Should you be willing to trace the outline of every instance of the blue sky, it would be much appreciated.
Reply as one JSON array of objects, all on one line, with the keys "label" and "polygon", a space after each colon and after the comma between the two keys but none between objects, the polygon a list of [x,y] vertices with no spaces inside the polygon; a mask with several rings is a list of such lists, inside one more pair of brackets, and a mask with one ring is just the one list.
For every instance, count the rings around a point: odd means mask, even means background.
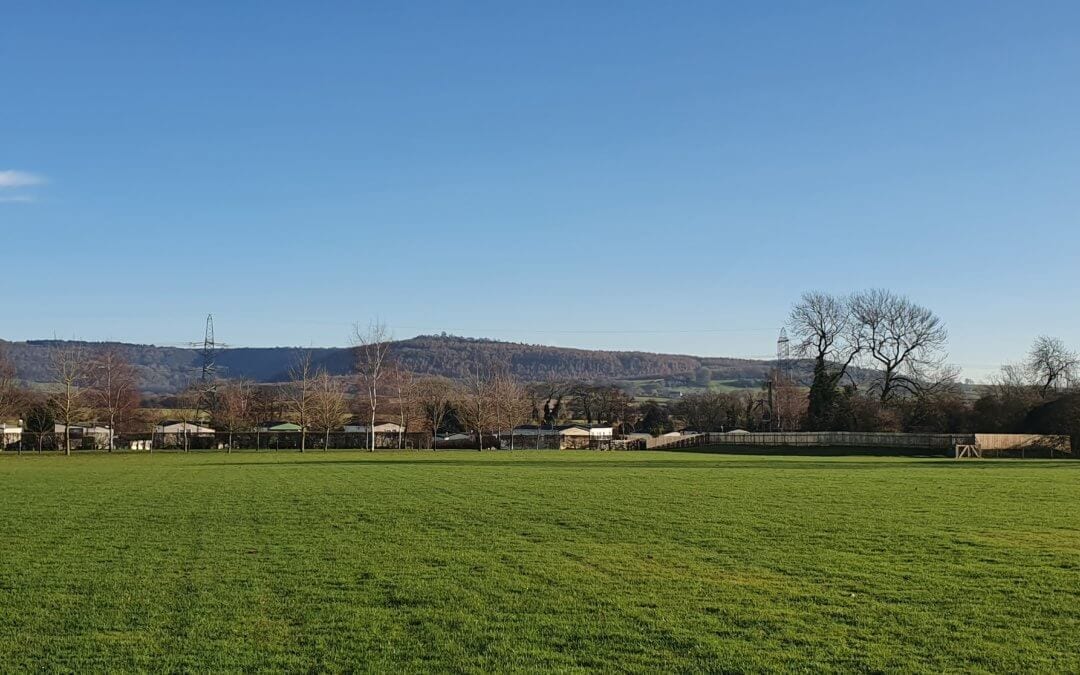
[{"label": "blue sky", "polygon": [[174,344],[199,337],[205,313],[215,313],[219,337],[236,345],[344,345],[352,324],[382,316],[400,337],[439,331],[549,344],[739,356],[768,356],[790,303],[803,291],[891,287],[937,310],[952,330],[951,359],[972,375],[1020,358],[1035,334],[1050,333],[1080,347],[1077,262],[1080,239],[1080,4],[1072,2],[516,3],[145,3],[113,1],[102,3],[13,2],[3,5],[0,25],[0,227],[7,247],[2,278],[5,339],[69,336]]}]

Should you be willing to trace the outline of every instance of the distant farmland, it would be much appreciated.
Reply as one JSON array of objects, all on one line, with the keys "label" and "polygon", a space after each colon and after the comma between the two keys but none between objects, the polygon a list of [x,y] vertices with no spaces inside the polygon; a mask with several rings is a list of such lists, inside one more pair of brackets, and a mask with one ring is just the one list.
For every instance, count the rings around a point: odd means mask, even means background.
[{"label": "distant farmland", "polygon": [[0,522],[0,671],[220,670],[637,670],[1080,671],[1080,463],[839,458],[746,457],[674,453],[465,453],[187,454],[0,457],[4,515]]}]

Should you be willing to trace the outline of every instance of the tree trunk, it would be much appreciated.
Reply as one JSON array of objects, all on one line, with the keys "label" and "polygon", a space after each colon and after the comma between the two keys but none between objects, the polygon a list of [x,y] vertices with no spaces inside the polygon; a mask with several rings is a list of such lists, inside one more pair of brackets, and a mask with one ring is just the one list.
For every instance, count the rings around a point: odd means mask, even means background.
[{"label": "tree trunk", "polygon": [[330,438],[330,429],[328,426],[325,432],[324,443],[324,452],[328,450]]},{"label": "tree trunk", "polygon": [[228,443],[227,454],[231,454],[233,446],[233,433],[231,428],[228,433]]},{"label": "tree trunk", "polygon": [[371,399],[371,415],[369,433],[370,431],[370,446],[369,451],[374,453],[375,447],[375,420],[376,402],[374,394]]},{"label": "tree trunk", "polygon": [[306,427],[302,426],[301,431],[301,436],[300,453],[304,453],[306,449]]}]

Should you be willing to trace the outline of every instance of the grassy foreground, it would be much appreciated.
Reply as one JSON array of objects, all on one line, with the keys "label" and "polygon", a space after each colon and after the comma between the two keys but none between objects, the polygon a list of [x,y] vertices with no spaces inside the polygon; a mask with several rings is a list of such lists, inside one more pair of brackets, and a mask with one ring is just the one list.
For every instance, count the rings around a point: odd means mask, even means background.
[{"label": "grassy foreground", "polygon": [[739,457],[701,454],[561,452],[449,453],[189,454],[0,457],[0,671],[45,670],[505,670],[523,669],[738,670],[786,669],[1080,671],[1080,462],[953,461],[880,458]]}]

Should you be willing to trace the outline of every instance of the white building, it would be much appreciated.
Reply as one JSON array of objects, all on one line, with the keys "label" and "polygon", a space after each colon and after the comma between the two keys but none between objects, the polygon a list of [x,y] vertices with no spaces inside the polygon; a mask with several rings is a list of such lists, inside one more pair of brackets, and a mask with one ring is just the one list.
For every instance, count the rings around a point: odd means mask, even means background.
[{"label": "white building", "polygon": [[576,448],[588,448],[592,442],[610,441],[613,436],[613,428],[609,426],[596,425],[596,426],[572,424],[551,426],[523,425],[514,428],[512,434],[517,437],[535,438],[539,436],[550,440],[553,436],[558,436],[558,447],[565,449]]},{"label": "white building", "polygon": [[86,439],[92,439],[93,446],[99,448],[107,448],[110,436],[110,431],[109,427],[92,425],[70,425],[70,433],[66,432],[67,428],[64,424],[56,423],[54,426],[54,433],[57,438],[62,438],[68,435],[76,444],[86,447]]},{"label": "white building", "polygon": [[[387,435],[403,433],[406,430],[399,424],[390,422],[388,423],[379,423],[374,426],[374,434]],[[343,427],[344,433],[369,433],[369,425],[350,423]]]},{"label": "white building", "polygon": [[613,437],[613,426],[593,425],[588,427],[591,440],[611,440]]},{"label": "white building", "polygon": [[187,433],[188,435],[199,434],[212,434],[216,432],[213,428],[202,426],[198,424],[188,422],[166,421],[155,426],[154,431],[155,434],[182,434]]},{"label": "white building", "polygon": [[21,426],[17,425],[11,425],[4,423],[0,423],[0,449],[20,442],[23,430]]}]

